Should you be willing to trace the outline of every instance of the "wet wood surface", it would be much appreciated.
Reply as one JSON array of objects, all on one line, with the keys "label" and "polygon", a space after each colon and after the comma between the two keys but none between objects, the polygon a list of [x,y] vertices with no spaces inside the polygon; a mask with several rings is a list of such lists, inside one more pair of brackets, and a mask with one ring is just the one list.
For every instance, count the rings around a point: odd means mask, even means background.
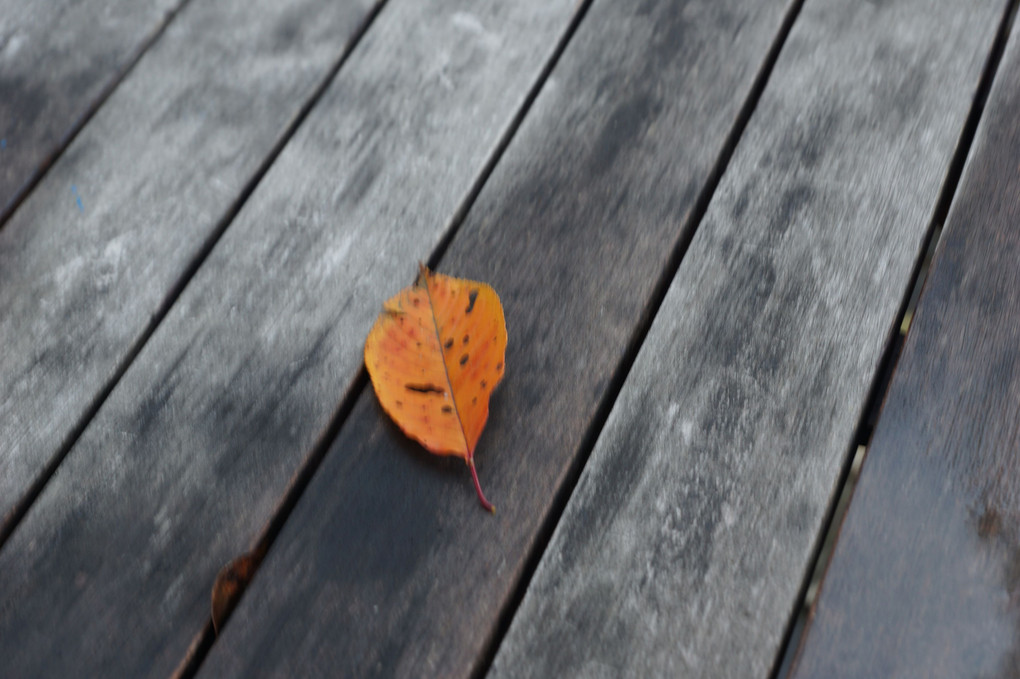
[{"label": "wet wood surface", "polygon": [[65,0],[41,3],[18,0],[1,0],[0,5],[0,229],[19,197],[24,194],[28,186],[60,152],[68,140],[160,31],[185,0],[89,0],[76,2]]},{"label": "wet wood surface", "polygon": [[197,0],[184,9],[0,231],[0,468],[0,534],[33,484],[40,482],[91,416],[103,394],[118,377],[203,252],[219,233],[235,202],[335,62],[372,5],[370,0],[309,0],[291,8],[271,0],[257,3],[229,0]]},{"label": "wet wood surface", "polygon": [[797,678],[843,676],[1020,677],[1020,473],[1016,464],[1020,453],[1020,117],[1020,34],[1015,31],[1000,66],[975,143],[938,249],[821,591],[793,676]]},{"label": "wet wood surface", "polygon": [[607,676],[767,677],[781,653],[784,630],[798,598],[822,522],[862,411],[936,205],[941,186],[1004,7],[999,1],[970,6],[924,0],[883,5],[822,0],[805,4],[703,222],[694,239],[493,664],[492,677]]},{"label": "wet wood surface", "polygon": [[[904,0],[849,5],[831,0],[433,0],[160,0],[125,8],[80,2],[13,3],[0,22],[0,172],[32,188],[0,224],[0,672],[5,676],[168,676],[188,661],[200,676],[480,676],[665,674],[769,676],[842,461],[909,280],[1006,0]],[[389,423],[365,382],[362,345],[382,301],[413,280],[419,260],[437,260],[439,271],[492,283],[503,299],[510,334],[506,379],[496,391],[475,463],[497,515],[480,510],[464,463],[427,455]],[[985,133],[969,217],[1008,223],[1017,205],[987,186],[1009,173],[1015,82]],[[1014,242],[999,231],[957,247],[960,256],[993,258],[985,278],[947,288],[950,301],[967,292],[976,322],[1015,308],[1015,293],[1000,293]],[[972,502],[988,574],[1014,547],[1008,477]],[[210,591],[222,565],[253,551],[239,563],[255,578],[236,609],[211,636]],[[970,386],[972,403],[1007,409],[1014,337],[1003,330],[981,345],[997,357],[1000,383]],[[3,154],[28,139],[43,159]],[[959,430],[1007,439],[990,414],[984,428]],[[1013,620],[1010,584],[998,619]]]},{"label": "wet wood surface", "polygon": [[494,394],[489,420],[475,459],[487,497],[498,507],[494,516],[480,509],[462,460],[430,458],[392,426],[369,390],[364,392],[199,675],[204,677],[295,676],[404,676],[470,677],[481,668],[555,500],[599,410],[673,248],[690,228],[689,217],[789,6],[784,0],[766,3],[708,0],[688,3],[683,15],[672,2],[594,4],[441,262],[439,270],[489,282],[502,297],[510,337],[505,378]]},{"label": "wet wood surface", "polygon": [[[0,656],[14,675],[162,676],[173,670],[209,617],[210,590],[219,567],[247,550],[271,517],[290,480],[324,431],[360,366],[364,336],[393,283],[408,281],[450,224],[553,51],[576,9],[573,0],[484,4],[484,11],[462,0],[427,3],[399,0],[388,4],[104,404],[0,552]],[[275,16],[242,3],[209,2],[193,28],[234,35],[213,17]],[[334,34],[321,14],[306,5],[286,38],[301,42],[301,27]],[[176,200],[158,222],[160,232],[174,235],[184,219]],[[241,110],[222,113],[221,126],[253,105],[241,93],[260,91],[253,80],[231,101]],[[168,119],[187,121],[204,113],[199,100]],[[139,268],[160,265],[159,252],[136,254]],[[211,146],[232,141],[226,131],[194,140]],[[258,59],[242,58],[238,66],[262,65]],[[128,210],[135,201],[120,199],[116,209]],[[202,186],[216,194],[215,176]],[[354,6],[338,5],[342,17]]]}]

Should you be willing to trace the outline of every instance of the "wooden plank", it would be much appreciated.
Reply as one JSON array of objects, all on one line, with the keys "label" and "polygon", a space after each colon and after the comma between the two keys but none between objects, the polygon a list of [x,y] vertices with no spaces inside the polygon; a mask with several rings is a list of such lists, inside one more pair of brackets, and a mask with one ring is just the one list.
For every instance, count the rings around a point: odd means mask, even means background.
[{"label": "wooden plank", "polygon": [[1020,591],[1020,506],[1017,501],[1020,478],[1016,463],[1020,445],[1020,171],[1020,34],[1014,29],[1010,47],[1004,56],[965,172],[847,515],[794,673],[795,677],[863,676],[1012,677],[1020,673],[1017,596]]},{"label": "wooden plank", "polygon": [[[690,2],[596,2],[589,10],[448,251],[442,270],[490,282],[502,296],[510,337],[505,381],[497,390],[476,458],[485,491],[498,507],[495,517],[480,509],[463,462],[428,456],[386,420],[370,391],[363,394],[201,671],[203,676],[471,676],[478,671],[539,538],[545,520],[599,410],[672,251],[683,238],[690,215],[785,16],[789,3],[705,0]],[[393,280],[369,309],[411,279]]]},{"label": "wooden plank", "polygon": [[41,479],[89,416],[98,397],[116,377],[176,285],[217,232],[236,199],[337,59],[373,0],[308,0],[289,7],[267,0],[258,5],[232,0],[197,0],[184,10],[0,232],[0,475],[0,535],[29,487]]},{"label": "wooden plank", "polygon": [[1004,3],[913,0],[881,4],[807,0],[709,209],[688,251],[494,661],[491,676],[647,676],[736,677],[769,675],[809,562],[813,543],[923,238]]},{"label": "wooden plank", "polygon": [[185,0],[104,0],[34,3],[23,0],[1,0],[0,5],[0,225],[26,187],[67,141],[68,137],[160,31]]},{"label": "wooden plank", "polygon": [[[175,666],[209,617],[209,594],[218,568],[245,549],[266,523],[293,475],[321,435],[361,363],[362,342],[384,296],[397,281],[409,280],[416,264],[438,242],[498,144],[576,9],[574,0],[505,3],[499,0],[390,0],[106,402],[0,553],[0,654],[7,672],[17,675],[166,676]],[[292,18],[299,38],[308,25],[335,35],[313,4]],[[231,86],[237,107],[246,107],[263,86],[244,79]],[[270,11],[271,1],[259,11],[247,1],[235,5],[233,20]],[[259,62],[236,60],[257,75]],[[220,22],[207,21],[224,32],[238,31]]]}]

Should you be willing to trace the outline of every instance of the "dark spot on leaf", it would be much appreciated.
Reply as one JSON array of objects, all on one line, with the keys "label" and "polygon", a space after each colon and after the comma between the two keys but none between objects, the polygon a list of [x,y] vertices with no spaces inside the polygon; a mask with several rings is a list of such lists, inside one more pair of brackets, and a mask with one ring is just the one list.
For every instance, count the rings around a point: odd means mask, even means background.
[{"label": "dark spot on leaf", "polygon": [[398,400],[396,401],[395,402],[395,406],[399,408],[403,406],[403,402]]},{"label": "dark spot on leaf", "polygon": [[451,413],[453,412],[452,407],[448,405],[444,405],[441,409],[443,413]]},{"label": "dark spot on leaf", "polygon": [[463,342],[465,345],[469,343],[470,336],[467,334],[465,334],[463,338]]},{"label": "dark spot on leaf", "polygon": [[449,338],[444,344],[445,349],[451,349],[453,346],[454,342],[453,338]]},{"label": "dark spot on leaf", "polygon": [[464,354],[460,359],[459,363],[463,366],[464,365],[468,362],[469,358],[469,354]]},{"label": "dark spot on leaf", "polygon": [[433,384],[416,384],[408,383],[404,385],[407,390],[420,393],[433,393],[442,394],[446,391],[440,387]]},{"label": "dark spot on leaf", "polygon": [[466,313],[471,313],[475,304],[478,295],[479,289],[472,289],[469,293],[469,303],[466,309]]},{"label": "dark spot on leaf", "polygon": [[501,371],[503,368],[503,364],[504,363],[501,362],[497,363],[496,368],[497,371]]},{"label": "dark spot on leaf", "polygon": [[472,400],[472,405],[477,404],[477,397],[473,397]]},{"label": "dark spot on leaf", "polygon": [[421,301],[417,298],[414,298],[412,301],[413,306],[418,307],[420,302]]},{"label": "dark spot on leaf", "polygon": [[485,379],[481,380],[480,384],[483,389],[487,387],[487,383]]}]

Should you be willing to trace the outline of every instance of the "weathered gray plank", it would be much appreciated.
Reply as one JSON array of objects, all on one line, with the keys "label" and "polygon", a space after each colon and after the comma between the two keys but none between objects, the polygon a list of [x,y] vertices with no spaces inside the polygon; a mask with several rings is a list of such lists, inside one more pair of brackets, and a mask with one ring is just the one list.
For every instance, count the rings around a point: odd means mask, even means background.
[{"label": "weathered gray plank", "polygon": [[0,530],[25,492],[61,450],[147,329],[152,319],[282,134],[334,63],[369,8],[372,0],[303,0],[288,6],[272,1],[197,0],[187,7],[98,113],[0,233],[0,475]]},{"label": "weathered gray plank", "polygon": [[794,677],[863,676],[1020,677],[1020,560],[1020,512],[1017,462],[1020,445],[1020,134],[1020,34],[1014,30],[1010,49],[1006,52],[957,195],[834,553]]},{"label": "weathered gray plank", "polygon": [[[480,668],[556,496],[584,444],[591,421],[596,415],[674,248],[684,237],[692,211],[784,18],[788,2],[705,1],[663,2],[597,2],[591,7],[442,261],[443,271],[491,282],[502,297],[510,336],[506,378],[497,390],[476,458],[485,491],[499,509],[494,517],[479,509],[465,465],[428,456],[386,420],[370,391],[363,394],[202,669],[203,676],[469,676]],[[369,310],[412,278],[392,280]]]},{"label": "weathered gray plank", "polygon": [[[0,656],[13,674],[140,676],[167,675],[208,618],[210,590],[218,568],[248,547],[274,510],[291,477],[320,436],[360,364],[363,340],[385,294],[398,281],[410,280],[416,261],[435,245],[500,140],[573,13],[575,1],[391,0],[105,403],[0,554]],[[311,4],[291,20],[335,34]],[[244,80],[245,90],[230,100],[244,108],[258,85]],[[257,10],[239,2],[236,20]],[[237,59],[257,74],[260,63]]]},{"label": "weathered gray plank", "polygon": [[27,185],[60,149],[67,137],[151,41],[184,0],[98,0],[88,1],[52,0],[42,3],[23,0],[1,0],[0,5],[0,226]]},{"label": "weathered gray plank", "polygon": [[811,549],[922,240],[1004,3],[908,0],[892,3],[846,3],[835,0],[807,0],[732,161],[689,249],[493,665],[491,676],[767,676],[810,559]]}]

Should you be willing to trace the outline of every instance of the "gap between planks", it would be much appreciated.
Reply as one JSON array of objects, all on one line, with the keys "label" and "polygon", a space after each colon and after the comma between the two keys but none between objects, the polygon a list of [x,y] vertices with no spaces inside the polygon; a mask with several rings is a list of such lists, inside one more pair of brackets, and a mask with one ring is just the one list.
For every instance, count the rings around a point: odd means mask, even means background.
[{"label": "gap between planks", "polygon": [[[115,72],[109,82],[101,89],[96,98],[74,122],[59,140],[53,150],[41,160],[39,165],[16,191],[6,206],[0,206],[0,230],[46,176],[50,168],[55,164],[78,135],[154,44],[159,40],[176,17],[192,0],[181,0],[177,5],[166,12],[162,20],[151,33],[128,58],[120,70]],[[6,530],[6,526],[0,526],[0,547],[10,532]],[[18,506],[12,514],[12,519],[24,513],[24,509]],[[46,479],[52,471],[48,467],[43,471]],[[34,483],[28,492],[38,494]]]},{"label": "gap between planks", "polygon": [[880,367],[873,382],[852,443],[831,496],[832,500],[818,536],[810,567],[796,600],[795,609],[791,612],[770,679],[786,679],[790,676],[809,628],[817,599],[844,519],[851,503],[854,490],[900,355],[918,300],[928,278],[931,262],[950,208],[957,192],[965,164],[968,157],[1020,5],[1020,0],[1012,0],[1006,7],[976,89],[970,110],[962,129],[925,237],[925,244],[912,272],[910,285],[902,301],[894,331],[887,340]]},{"label": "gap between planks", "polygon": [[552,501],[549,514],[537,533],[534,550],[526,560],[522,575],[507,604],[498,616],[496,629],[490,644],[484,650],[472,679],[483,679],[489,672],[501,644],[521,603],[562,516],[630,372],[688,249],[703,219],[740,140],[767,84],[775,65],[805,0],[793,0],[769,49],[701,192],[694,203],[687,227],[668,260],[666,266],[655,285],[645,314],[636,325],[619,366],[615,372],[584,436],[577,455]]},{"label": "gap between planks", "polygon": [[[388,1],[379,0],[368,12],[352,35],[340,55],[288,125],[212,231],[180,277],[170,288],[163,300],[151,315],[148,323],[135,342],[127,351],[108,382],[101,388],[89,406],[61,444],[56,455],[44,466],[42,471],[0,525],[0,550],[13,533],[59,467],[150,339],[261,181],[269,169],[312,110]],[[131,69],[127,69],[117,80],[118,84]],[[104,94],[103,101],[112,93],[112,89]],[[191,0],[186,0],[177,9],[183,8]],[[87,119],[74,131],[76,135]],[[161,35],[169,22],[159,29]],[[146,44],[146,49],[153,44],[154,40]],[[132,66],[142,57],[140,53]],[[41,173],[34,183],[42,179]],[[0,218],[0,229],[4,222]]]},{"label": "gap between planks", "polygon": [[[280,501],[278,507],[248,554],[253,558],[252,574],[226,613],[220,625],[220,631],[228,624],[233,610],[240,602],[248,585],[257,575],[261,564],[328,452],[369,381],[365,367],[361,364],[349,388],[343,396],[324,433],[315,444],[305,463],[296,471]],[[571,20],[518,110],[467,194],[454,213],[441,238],[426,261],[427,266],[433,270],[437,268],[472,207],[532,106],[594,0],[580,0]],[[172,675],[173,679],[192,679],[197,673],[214,644],[218,634],[210,617],[191,643],[186,655]],[[382,0],[356,35],[344,59],[357,45],[386,1]],[[485,655],[485,669],[490,664],[502,635],[509,624],[501,624],[497,642]],[[317,101],[342,64],[340,63],[313,97]],[[245,194],[245,198],[254,190],[257,179]],[[243,202],[231,214],[231,220],[242,207]],[[273,158],[280,151],[274,148]],[[0,547],[4,536],[0,533]],[[208,253],[203,251],[202,261]],[[303,110],[300,119],[308,112]],[[515,607],[520,597],[515,597]],[[268,168],[268,163],[259,176]]]},{"label": "gap between planks", "polygon": [[[629,341],[623,358],[584,436],[580,451],[552,503],[552,508],[536,539],[536,547],[527,560],[522,577],[505,608],[498,616],[496,629],[472,676],[480,678],[487,674],[546,547],[586,464],[677,271],[763,92],[783,46],[805,0],[793,0],[774,39],[703,188],[695,202],[689,221],[691,225],[670,256],[663,272],[654,286],[647,313],[637,324]],[[324,458],[362,392],[368,386],[367,373],[362,365],[350,389],[343,398],[325,433],[316,444],[306,463],[298,470],[284,495],[276,512],[250,552],[256,560],[251,580],[257,576],[259,567]],[[429,268],[436,269],[464,220],[594,0],[581,0],[571,22],[510,125],[427,261]],[[210,618],[194,640],[187,656],[173,676],[182,679],[193,678],[215,642],[216,635]],[[231,609],[225,617],[221,627],[229,624]],[[242,590],[233,607],[244,597]]]}]

